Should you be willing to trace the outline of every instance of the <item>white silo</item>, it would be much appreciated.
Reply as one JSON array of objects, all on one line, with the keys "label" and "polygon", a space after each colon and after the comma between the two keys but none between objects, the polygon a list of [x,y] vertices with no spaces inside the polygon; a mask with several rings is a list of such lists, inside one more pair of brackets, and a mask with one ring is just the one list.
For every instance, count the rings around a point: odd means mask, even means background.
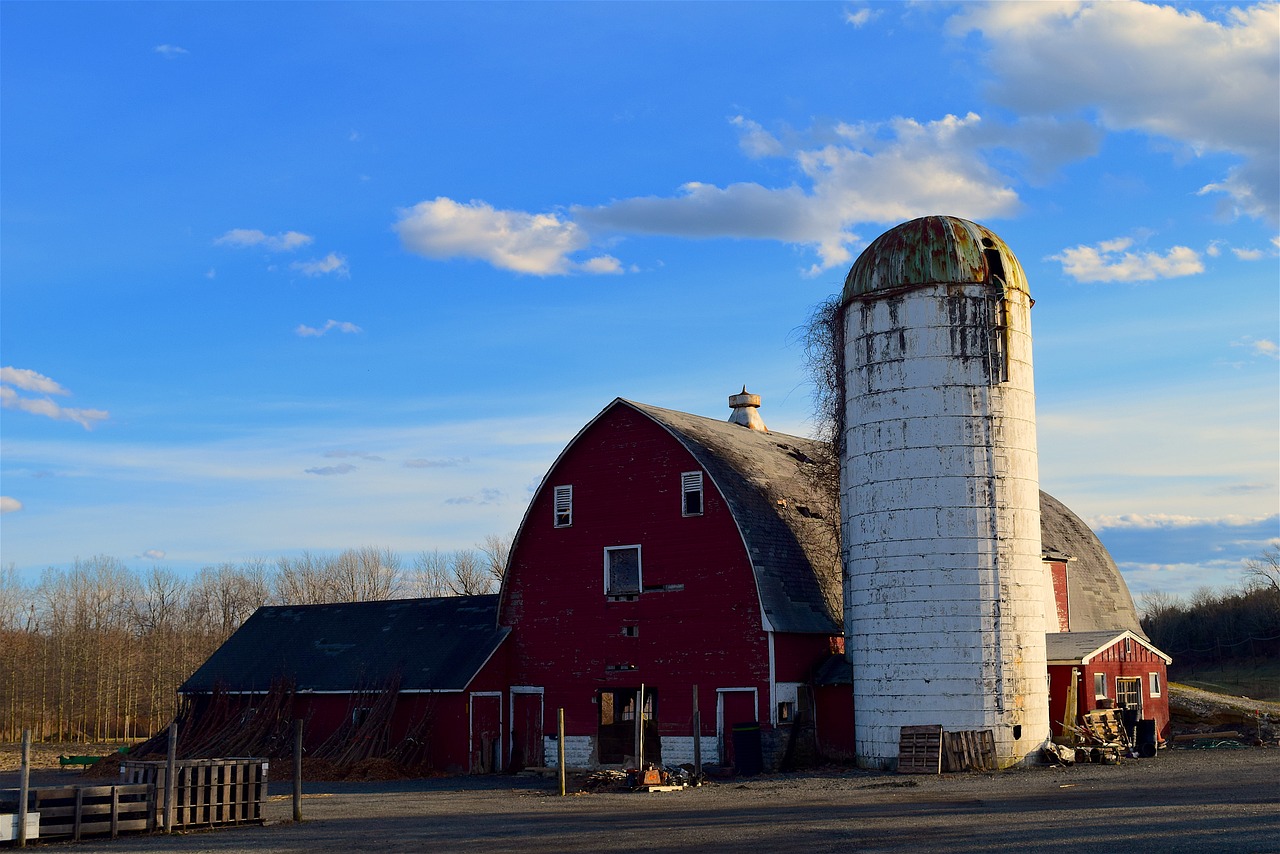
[{"label": "white silo", "polygon": [[1042,565],[1029,292],[1020,264],[1001,238],[980,225],[954,217],[931,216],[904,223],[878,237],[853,264],[843,290],[845,406],[841,476],[847,653],[853,668],[857,754],[863,767],[891,767],[898,756],[900,726],[941,723],[946,731],[990,729],[994,732],[998,765],[1005,767],[1028,759],[1049,734],[1045,641],[1045,571]]}]

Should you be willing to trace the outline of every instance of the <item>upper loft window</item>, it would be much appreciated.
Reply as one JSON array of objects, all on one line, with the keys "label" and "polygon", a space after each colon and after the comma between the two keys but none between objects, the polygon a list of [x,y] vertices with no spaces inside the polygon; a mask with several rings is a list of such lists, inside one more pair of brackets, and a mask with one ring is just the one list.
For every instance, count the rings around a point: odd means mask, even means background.
[{"label": "upper loft window", "polygon": [[563,485],[554,487],[554,526],[558,528],[572,526],[572,485]]},{"label": "upper loft window", "polygon": [[698,471],[681,473],[682,509],[682,515],[687,517],[703,515],[703,471]]},{"label": "upper loft window", "polygon": [[607,596],[637,596],[641,591],[641,570],[640,547],[636,546],[606,547],[604,554],[604,569],[605,591]]}]

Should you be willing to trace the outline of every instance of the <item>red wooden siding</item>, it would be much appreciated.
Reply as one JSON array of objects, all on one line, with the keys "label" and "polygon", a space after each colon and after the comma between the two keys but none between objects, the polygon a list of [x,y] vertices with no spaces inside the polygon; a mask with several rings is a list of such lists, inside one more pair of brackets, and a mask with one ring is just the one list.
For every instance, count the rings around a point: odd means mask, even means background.
[{"label": "red wooden siding", "polygon": [[1051,561],[1049,565],[1056,606],[1057,615],[1058,632],[1070,632],[1069,604],[1067,578],[1068,566],[1066,561]]},{"label": "red wooden siding", "polygon": [[[1119,640],[1087,663],[1074,665],[1079,672],[1077,687],[1078,696],[1077,715],[1100,707],[1102,698],[1094,697],[1095,674],[1102,674],[1106,681],[1106,698],[1115,703],[1117,696],[1117,678],[1138,678],[1142,718],[1155,720],[1158,737],[1163,741],[1169,737],[1169,706],[1166,665],[1164,660],[1136,641],[1128,639],[1128,649],[1125,640]],[[1073,665],[1051,665],[1049,669],[1050,685],[1050,717],[1055,735],[1059,730],[1063,717]],[[1151,692],[1151,673],[1158,674],[1159,694],[1154,696]]]}]

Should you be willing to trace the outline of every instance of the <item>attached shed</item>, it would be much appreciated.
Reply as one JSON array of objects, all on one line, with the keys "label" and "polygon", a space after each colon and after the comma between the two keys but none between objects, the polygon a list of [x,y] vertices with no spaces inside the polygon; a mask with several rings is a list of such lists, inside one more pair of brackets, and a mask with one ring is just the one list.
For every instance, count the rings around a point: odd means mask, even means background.
[{"label": "attached shed", "polygon": [[[1055,735],[1065,719],[1074,725],[1084,713],[1099,708],[1115,707],[1137,710],[1137,718],[1153,720],[1158,739],[1165,740],[1169,733],[1169,705],[1167,683],[1167,666],[1172,660],[1147,639],[1131,631],[1093,631],[1049,633],[1046,638],[1050,691],[1050,709]],[[1073,682],[1075,687],[1075,709],[1070,708]]]},{"label": "attached shed", "polygon": [[443,770],[480,772],[500,770],[508,679],[505,645],[510,629],[497,626],[497,595],[259,608],[179,689],[194,705],[196,714],[218,694],[239,698],[246,707],[284,683],[293,689],[291,718],[305,720],[305,747],[312,752],[339,731],[355,732],[378,707],[377,736],[392,747],[410,735],[426,742],[421,753],[428,766]]}]

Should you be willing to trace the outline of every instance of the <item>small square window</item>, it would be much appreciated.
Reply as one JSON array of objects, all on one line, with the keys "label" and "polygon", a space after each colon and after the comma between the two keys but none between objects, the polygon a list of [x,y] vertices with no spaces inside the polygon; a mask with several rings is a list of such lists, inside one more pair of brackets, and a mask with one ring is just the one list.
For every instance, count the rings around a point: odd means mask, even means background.
[{"label": "small square window", "polygon": [[1106,675],[1103,673],[1094,673],[1094,695],[1095,699],[1107,698],[1107,690]]},{"label": "small square window", "polygon": [[784,701],[778,703],[778,709],[777,720],[779,725],[790,724],[794,721],[796,710],[796,705],[794,702]]},{"label": "small square window", "polygon": [[563,485],[554,487],[554,526],[558,528],[572,526],[572,485]]},{"label": "small square window", "polygon": [[682,515],[687,517],[703,515],[703,471],[681,473],[682,499]]},{"label": "small square window", "polygon": [[621,635],[627,637],[638,637],[638,625],[623,625],[621,628]]},{"label": "small square window", "polygon": [[641,566],[639,546],[605,548],[605,591],[608,596],[619,596],[638,595],[641,590]]},{"label": "small square window", "polygon": [[1161,696],[1161,689],[1162,691],[1160,674],[1157,672],[1149,672],[1149,693],[1151,697],[1157,697]]}]

